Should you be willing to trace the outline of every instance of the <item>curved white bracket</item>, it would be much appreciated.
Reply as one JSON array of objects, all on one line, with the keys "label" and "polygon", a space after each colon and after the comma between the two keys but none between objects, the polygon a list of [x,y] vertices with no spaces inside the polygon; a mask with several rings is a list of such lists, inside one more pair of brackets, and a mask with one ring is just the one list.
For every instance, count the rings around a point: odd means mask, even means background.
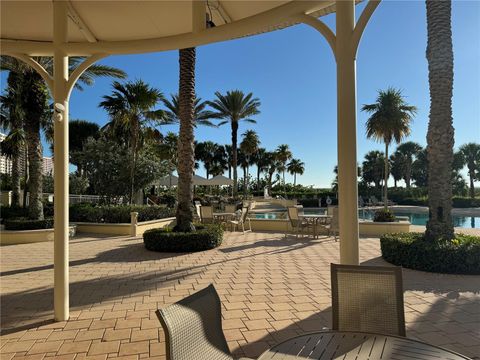
[{"label": "curved white bracket", "polygon": [[334,56],[336,57],[336,36],[330,28],[323,22],[319,19],[307,14],[303,14],[296,17],[299,21],[310,26],[314,28],[322,34],[325,38],[330,46]]},{"label": "curved white bracket", "polygon": [[7,54],[22,61],[28,65],[32,68],[43,78],[47,85],[49,89],[51,94],[53,94],[53,78],[43,66],[35,60],[29,56],[24,54],[14,53]]},{"label": "curved white bracket", "polygon": [[66,85],[67,97],[68,100],[69,98],[72,90],[78,80],[83,73],[92,65],[99,60],[108,56],[108,54],[94,54],[83,61],[70,75],[68,81]]},{"label": "curved white bracket", "polygon": [[364,10],[360,16],[357,22],[353,33],[352,40],[352,52],[356,55],[361,37],[370,18],[377,7],[380,3],[381,0],[369,0],[369,1]]}]

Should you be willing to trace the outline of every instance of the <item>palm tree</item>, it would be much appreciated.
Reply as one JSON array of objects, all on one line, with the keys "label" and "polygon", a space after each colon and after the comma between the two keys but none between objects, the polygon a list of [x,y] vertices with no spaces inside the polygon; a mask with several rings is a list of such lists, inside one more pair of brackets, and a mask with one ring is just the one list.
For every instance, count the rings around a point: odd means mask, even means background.
[{"label": "palm tree", "polygon": [[389,88],[385,91],[379,91],[375,104],[367,104],[362,107],[362,111],[372,114],[366,124],[366,130],[367,138],[372,138],[378,141],[383,141],[385,144],[384,169],[384,204],[386,210],[388,205],[388,194],[389,160],[388,149],[390,144],[394,141],[399,144],[402,139],[410,134],[410,124],[417,110],[415,106],[408,105],[404,99],[401,91],[393,88]]},{"label": "palm tree", "polygon": [[[201,98],[195,97],[194,104],[194,120],[195,126],[200,125],[212,127],[218,127],[214,124],[209,120],[212,112],[206,110],[207,102],[202,100]],[[178,94],[171,94],[171,100],[165,99],[162,100],[167,110],[165,111],[167,119],[172,123],[180,123],[179,112],[179,99]]]},{"label": "palm tree", "polygon": [[362,164],[362,178],[366,184],[374,183],[376,189],[379,189],[384,178],[383,174],[385,158],[383,153],[379,151],[370,151],[365,155],[364,160]]},{"label": "palm tree", "polygon": [[299,159],[292,159],[288,165],[287,164],[287,168],[288,172],[294,176],[294,189],[296,186],[296,174],[303,175],[305,168],[305,164]]},{"label": "palm tree", "polygon": [[[19,82],[21,96],[22,100],[21,105],[24,116],[24,124],[25,136],[27,145],[29,173],[29,201],[28,216],[32,219],[43,219],[43,206],[42,202],[43,184],[42,164],[43,158],[43,152],[40,137],[40,129],[43,128],[51,127],[51,120],[47,89],[43,79],[34,69],[13,57],[5,56],[1,56],[0,66],[0,70],[7,71],[22,75],[22,81]],[[93,85],[95,77],[111,77],[122,78],[126,77],[126,73],[121,70],[101,64],[93,64],[80,77],[74,88],[82,90],[82,85]],[[33,59],[51,74],[53,73],[53,57],[36,57]],[[80,57],[69,57],[69,69],[71,73],[85,59]]]},{"label": "palm tree", "polygon": [[240,144],[240,149],[245,156],[248,165],[247,166],[246,171],[244,191],[247,196],[248,183],[249,173],[249,165],[253,162],[252,155],[257,152],[260,144],[260,141],[257,133],[253,130],[248,130],[242,134],[243,138],[242,142]]},{"label": "palm tree", "polygon": [[170,175],[177,167],[178,158],[177,155],[177,150],[178,138],[177,134],[172,132],[168,132],[163,138],[160,144],[157,145],[157,153],[160,159],[167,161],[168,165]]},{"label": "palm tree", "polygon": [[224,146],[226,153],[226,157],[228,169],[228,176],[230,180],[232,177],[232,171],[233,157],[232,146],[230,145],[224,145]]},{"label": "palm tree", "polygon": [[222,160],[220,160],[223,156],[222,152],[224,151],[224,147],[219,144],[215,143],[211,141],[199,142],[195,147],[195,158],[203,162],[204,163],[204,167],[206,171],[206,178],[208,179],[211,173],[212,167]]},{"label": "palm tree", "polygon": [[419,144],[411,141],[399,145],[396,151],[397,155],[403,158],[404,167],[404,178],[407,188],[410,188],[411,182],[412,165],[414,160],[414,157],[418,155],[422,148]]},{"label": "palm tree", "polygon": [[180,121],[178,148],[178,163],[177,170],[179,176],[177,190],[177,196],[178,204],[176,214],[176,223],[175,230],[185,232],[196,231],[193,222],[193,215],[191,206],[193,199],[193,174],[195,161],[194,156],[194,138],[195,116],[195,72],[196,48],[186,48],[179,50],[179,63],[180,67],[179,86],[178,117]]},{"label": "palm tree", "polygon": [[110,122],[105,125],[104,130],[116,133],[121,133],[126,135],[126,143],[130,150],[130,194],[129,203],[133,202],[135,190],[134,180],[137,158],[140,147],[140,137],[144,134],[153,126],[159,125],[167,122],[163,111],[154,109],[158,102],[163,99],[163,95],[160,90],[150,86],[141,80],[137,80],[132,82],[127,82],[123,84],[116,81],[112,84],[113,90],[112,94],[104,96],[102,102],[98,105],[106,110],[111,118]]},{"label": "palm tree", "polygon": [[470,197],[473,199],[475,196],[475,192],[474,183],[476,179],[480,180],[480,144],[474,143],[467,143],[460,147],[460,151],[462,154],[464,159],[464,163],[467,167],[470,181],[470,188],[469,186],[470,193]]},{"label": "palm tree", "polygon": [[237,137],[239,122],[242,121],[253,123],[257,122],[250,117],[260,114],[259,113],[260,102],[258,98],[253,98],[253,94],[249,92],[246,96],[241,90],[233,90],[228,92],[224,95],[217,91],[215,94],[216,98],[214,101],[209,101],[208,104],[214,110],[211,114],[211,118],[224,119],[217,125],[220,126],[230,122],[231,128],[232,150],[231,148],[232,158],[233,178],[234,182],[233,187],[233,196],[237,197],[238,190],[237,185],[238,178],[237,173]]},{"label": "palm tree", "polygon": [[260,148],[253,154],[252,159],[253,163],[257,166],[257,190],[261,189],[260,188],[260,179],[261,173],[267,170],[268,168],[269,162],[269,158],[268,153],[265,148]]},{"label": "palm tree", "polygon": [[390,172],[394,180],[394,187],[397,188],[397,182],[404,178],[405,178],[405,170],[406,172],[405,160],[404,156],[397,151],[395,153],[390,156]]},{"label": "palm tree", "polygon": [[451,177],[453,157],[454,133],[452,114],[453,75],[453,52],[451,22],[451,0],[444,1],[426,0],[427,28],[427,48],[426,55],[428,63],[429,75],[430,109],[427,137],[428,173],[428,189],[429,219],[426,226],[426,239],[433,241],[437,241],[441,239],[451,239],[455,236],[451,214],[452,202],[452,181]]},{"label": "palm tree", "polygon": [[412,165],[412,178],[416,187],[428,187],[428,168],[427,149],[422,149],[417,155],[415,160]]},{"label": "palm tree", "polygon": [[246,198],[248,191],[247,186],[248,182],[247,180],[248,172],[248,168],[249,164],[247,155],[240,149],[238,149],[237,152],[237,157],[238,165],[242,168],[243,172],[243,189],[244,195]]},{"label": "palm tree", "polygon": [[277,155],[276,152],[267,152],[266,156],[268,160],[267,161],[268,164],[267,169],[267,186],[269,191],[271,191],[274,183],[272,180],[274,173],[278,171],[282,171],[283,167],[283,164],[277,159]]},{"label": "palm tree", "polygon": [[277,160],[279,161],[279,171],[281,171],[283,175],[283,181],[284,191],[285,189],[285,172],[287,168],[287,162],[292,158],[292,154],[288,145],[286,144],[280,144],[275,151]]},{"label": "palm tree", "polygon": [[25,135],[23,127],[24,116],[21,106],[21,95],[19,91],[19,84],[21,80],[21,74],[10,72],[7,78],[7,82],[6,95],[0,97],[0,128],[9,129],[9,133],[5,139],[1,144],[1,154],[12,160],[12,172],[11,176],[12,182],[12,206],[20,207],[21,175],[21,165],[20,158],[25,151]]}]

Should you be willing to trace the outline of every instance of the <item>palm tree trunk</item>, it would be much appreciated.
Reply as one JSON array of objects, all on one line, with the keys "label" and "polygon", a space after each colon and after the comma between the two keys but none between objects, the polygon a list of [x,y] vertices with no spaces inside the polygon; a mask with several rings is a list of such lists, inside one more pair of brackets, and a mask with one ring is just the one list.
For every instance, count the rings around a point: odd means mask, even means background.
[{"label": "palm tree trunk", "polygon": [[389,168],[389,164],[388,149],[389,145],[387,141],[385,144],[385,162],[384,160],[385,165],[384,172],[385,172],[384,177],[384,209],[387,210],[388,208],[388,188]]},{"label": "palm tree trunk", "polygon": [[23,208],[25,209],[27,205],[26,206],[27,200],[27,195],[29,178],[28,159],[28,148],[26,145],[24,148],[24,155],[23,153],[24,159],[24,181],[23,200]]},{"label": "palm tree trunk", "polygon": [[237,184],[238,180],[237,167],[237,140],[238,126],[238,122],[233,119],[231,121],[231,127],[232,149],[232,157],[233,179],[233,197],[237,199],[238,193],[238,189]]},{"label": "palm tree trunk", "polygon": [[294,190],[296,186],[296,174],[294,171]]},{"label": "palm tree trunk", "polygon": [[257,190],[260,190],[260,177],[261,173],[260,168],[257,164]]},{"label": "palm tree trunk", "polygon": [[409,188],[411,187],[411,172],[412,166],[411,162],[407,160],[407,163],[405,171],[405,179],[406,187]]},{"label": "palm tree trunk", "polygon": [[426,228],[426,238],[433,241],[437,241],[441,239],[452,239],[454,235],[453,223],[451,218],[452,198],[452,173],[454,133],[452,118],[453,67],[453,52],[451,22],[451,1],[426,0],[427,26],[427,57],[429,73],[430,107],[429,122],[427,136],[429,219]]},{"label": "palm tree trunk", "polygon": [[21,152],[18,153],[14,154],[12,157],[12,172],[11,176],[12,182],[12,206],[17,207],[21,206],[20,205],[20,192],[21,188],[20,183],[20,171],[21,173],[20,165],[20,161],[19,157],[21,156]]},{"label": "palm tree trunk", "polygon": [[132,155],[131,153],[132,160],[131,158],[130,180],[130,204],[134,204],[134,192],[135,194],[134,185],[134,181],[136,166],[137,151],[138,151],[137,147],[138,139],[138,121],[133,122],[132,135],[132,144],[131,149]]},{"label": "palm tree trunk", "polygon": [[[475,197],[475,191],[474,184],[475,174],[475,170],[469,172],[470,184],[469,190],[470,196],[473,200]],[[12,178],[13,180],[13,175]]]},{"label": "palm tree trunk", "polygon": [[179,231],[188,232],[196,230],[193,224],[193,215],[191,207],[193,199],[193,188],[194,156],[194,112],[195,90],[195,66],[196,48],[188,48],[179,50],[180,75],[179,84],[179,111],[180,125],[178,143],[178,174],[179,176],[177,190],[178,206],[177,206],[175,230]]},{"label": "palm tree trunk", "polygon": [[247,195],[247,183],[248,185],[247,181],[248,171],[247,167],[243,167],[244,179],[244,196],[246,199]]},{"label": "palm tree trunk", "polygon": [[29,195],[28,218],[35,220],[40,220],[44,219],[42,198],[43,188],[43,184],[42,163],[43,159],[42,152],[42,148],[40,138],[40,128],[38,119],[34,119],[28,118],[26,121],[26,140],[28,144],[29,184]]}]

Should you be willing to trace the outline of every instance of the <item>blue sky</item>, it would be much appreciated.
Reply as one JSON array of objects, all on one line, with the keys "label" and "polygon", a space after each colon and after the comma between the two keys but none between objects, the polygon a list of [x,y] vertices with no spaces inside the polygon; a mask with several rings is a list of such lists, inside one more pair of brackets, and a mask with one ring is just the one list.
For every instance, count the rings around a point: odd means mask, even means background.
[{"label": "blue sky", "polygon": [[[287,143],[295,156],[305,162],[306,168],[305,174],[297,178],[300,184],[328,187],[333,179],[332,169],[336,164],[336,82],[334,58],[326,42],[319,33],[304,24],[259,36],[203,46],[197,49],[197,93],[204,99],[212,99],[214,92],[235,89],[251,92],[261,100],[261,114],[257,116],[258,124],[242,124],[240,134],[250,128],[258,132],[263,146],[272,151],[278,144]],[[409,139],[425,146],[429,106],[427,62],[425,58],[426,38],[425,5],[423,1],[387,1],[381,3],[364,33],[357,56],[357,94],[358,110],[363,104],[375,102],[377,90],[393,86],[401,89],[409,103],[417,106],[419,110],[412,127],[412,134]],[[453,109],[456,145],[480,140],[480,1],[454,1],[452,17],[455,71]],[[109,57],[101,62],[124,69],[131,79],[142,79],[168,94],[176,92],[178,87],[178,53],[174,51],[152,54]],[[104,124],[107,120],[107,114],[97,107],[102,95],[110,93],[110,80],[97,80],[96,84],[82,92],[75,90],[71,96],[70,119],[80,118]],[[365,139],[365,123],[367,115],[358,111],[358,157],[360,162],[366,152],[376,149],[383,150],[383,145]],[[211,140],[220,143],[230,143],[230,127],[226,125],[219,128],[198,128],[195,135],[198,141]],[[323,20],[334,29],[334,16],[330,15]],[[176,126],[164,126],[161,131],[178,131]],[[356,7],[358,16],[364,4]]]}]

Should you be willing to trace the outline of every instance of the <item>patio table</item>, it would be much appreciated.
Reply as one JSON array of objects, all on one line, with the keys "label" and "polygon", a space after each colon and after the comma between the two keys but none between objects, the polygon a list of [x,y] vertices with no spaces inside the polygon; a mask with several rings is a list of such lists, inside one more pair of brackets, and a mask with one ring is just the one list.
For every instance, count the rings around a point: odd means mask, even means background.
[{"label": "patio table", "polygon": [[235,216],[235,213],[229,212],[216,212],[214,213],[213,214],[214,218],[221,220],[219,221],[225,223],[229,220],[234,218],[233,217]]},{"label": "patio table", "polygon": [[308,214],[298,214],[299,218],[304,219],[310,220],[313,222],[314,228],[314,235],[313,233],[314,238],[317,238],[318,234],[317,233],[317,227],[320,221],[321,220],[325,221],[328,219],[332,218],[332,216],[330,215],[309,214]]},{"label": "patio table", "polygon": [[257,360],[279,360],[308,359],[327,360],[340,359],[373,360],[387,359],[406,360],[412,359],[433,360],[445,359],[452,360],[464,360],[469,358],[451,351],[411,339],[400,337],[380,334],[356,332],[323,331],[323,332],[312,333],[292,338],[277,345],[263,353]]}]

